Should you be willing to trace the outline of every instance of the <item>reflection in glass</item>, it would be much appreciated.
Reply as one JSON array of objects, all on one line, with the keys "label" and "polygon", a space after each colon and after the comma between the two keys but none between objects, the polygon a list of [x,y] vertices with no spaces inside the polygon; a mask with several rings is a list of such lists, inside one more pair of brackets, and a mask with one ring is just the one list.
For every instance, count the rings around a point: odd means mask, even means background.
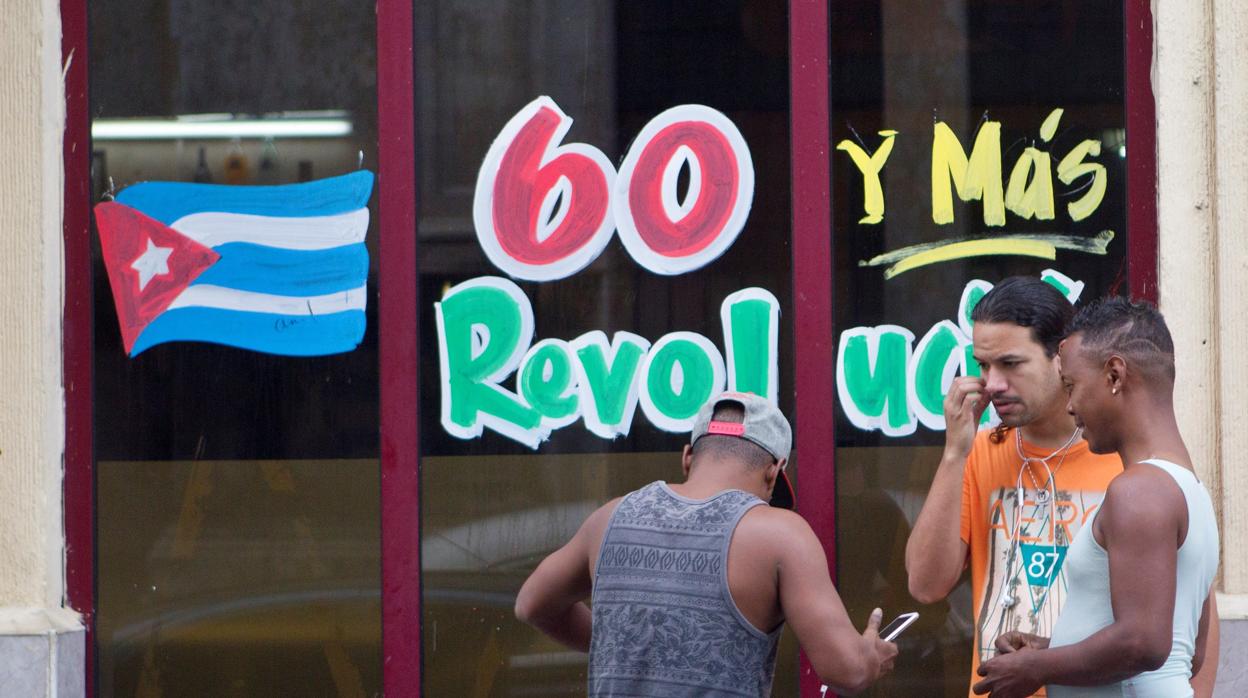
[{"label": "reflection in glass", "polygon": [[[720,307],[726,296],[753,285],[772,291],[781,305],[779,352],[781,407],[792,415],[792,328],[786,322],[791,310],[787,26],[784,3],[633,0],[551,4],[440,1],[416,3],[417,156],[421,380],[421,492],[424,690],[427,695],[508,696],[584,695],[586,655],[565,650],[513,618],[515,592],[537,562],[571,537],[587,514],[611,498],[658,479],[680,480],[679,453],[688,435],[663,432],[637,410],[625,434],[611,441],[592,434],[580,419],[557,430],[535,450],[487,428],[479,438],[459,439],[442,427],[439,349],[433,305],[453,286],[480,276],[503,275],[485,256],[474,233],[472,201],[480,164],[505,123],[534,99],[547,95],[574,121],[562,142],[590,144],[617,166],[644,125],[664,110],[682,104],[703,104],[724,113],[743,134],[757,171],[753,205],[745,228],[727,253],[700,270],[660,277],[637,264],[615,236],[587,268],[556,281],[518,284],[534,312],[535,338],[571,340],[591,331],[634,333],[652,343],[673,330],[698,332],[724,351]],[[796,649],[785,640],[776,674],[775,695],[796,695]],[[511,391],[517,384],[510,374],[499,384]],[[688,187],[686,172],[677,188]]]},{"label": "reflection in glass", "polygon": [[379,468],[376,460],[274,461],[198,461],[100,461],[97,468],[99,690],[101,695],[201,695],[224,696],[317,695],[355,696],[380,689],[379,637],[380,581],[377,545]]},{"label": "reflection in glass", "polygon": [[[93,230],[97,589],[97,694],[135,696],[373,695],[381,690],[381,647],[376,278],[377,210],[373,202],[366,244],[369,258],[367,330],[355,351],[313,358],[277,356],[198,342],[161,343],[130,359],[124,350],[100,246]],[[198,182],[231,185],[282,184],[376,168],[375,8],[348,0],[296,3],[249,0],[101,0],[91,3],[92,204],[141,181]]]},{"label": "reflection in glass", "polygon": [[[840,586],[852,618],[864,618],[875,605],[885,604],[886,615],[919,609],[922,619],[901,638],[896,673],[870,692],[874,695],[967,695],[970,684],[973,601],[965,581],[944,601],[924,608],[907,595],[904,544],[930,485],[943,448],[940,401],[946,365],[960,372],[962,346],[954,347],[940,328],[959,328],[959,301],[968,282],[977,279],[992,283],[1012,274],[1034,274],[1050,268],[1085,284],[1084,299],[1112,292],[1125,276],[1126,229],[1122,3],[1110,0],[1070,3],[874,0],[854,3],[831,3],[831,117],[833,201],[834,323],[838,340],[857,327],[891,333],[869,373],[861,361],[841,381],[836,419],[837,545]],[[989,243],[985,255],[948,254],[929,264],[894,265],[903,251],[964,241],[979,242],[1014,235],[1092,241],[1112,230],[1108,244],[1095,253],[1059,246],[1050,257],[999,252],[1022,247]],[[1051,157],[1052,213],[1042,213],[1009,196],[1009,178],[1030,147]],[[1064,181],[1057,174],[1062,158],[1090,139],[1100,152],[1086,161],[1104,167],[1106,190],[1096,209],[1080,218],[1068,207],[1090,191],[1090,176]],[[937,133],[951,134],[968,158],[976,158],[975,140],[995,127],[1000,124],[1000,150],[980,149],[983,191],[975,195],[946,173],[954,148],[936,149]],[[874,153],[892,139],[875,200],[851,152]],[[922,371],[908,361],[926,336],[946,353]],[[846,395],[856,399],[857,414],[846,408]],[[951,187],[947,198],[936,187],[946,181]],[[1046,122],[1059,107],[1062,114],[1046,128]]]}]

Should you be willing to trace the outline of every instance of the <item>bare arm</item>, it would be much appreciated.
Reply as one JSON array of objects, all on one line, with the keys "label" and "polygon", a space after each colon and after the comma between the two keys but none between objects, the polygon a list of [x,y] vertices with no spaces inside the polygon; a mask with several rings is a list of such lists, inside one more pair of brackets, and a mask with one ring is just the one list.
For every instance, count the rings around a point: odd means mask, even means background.
[{"label": "bare arm", "polygon": [[1114,622],[1078,643],[1051,649],[1023,649],[994,658],[980,667],[979,673],[987,678],[974,686],[976,693],[992,691],[994,695],[1029,695],[1041,686],[1052,683],[1077,686],[1103,685],[1161,667],[1171,651],[1176,577],[1177,547],[1183,504],[1182,494],[1175,484],[1167,487],[1157,478],[1120,476],[1111,484],[1100,512],[1092,525],[1101,530],[1109,558],[1110,590]]},{"label": "bare arm", "polygon": [[961,500],[964,470],[978,427],[978,423],[987,403],[983,396],[983,382],[979,378],[964,376],[955,379],[945,400],[946,446],[932,485],[909,538],[906,549],[906,565],[910,594],[921,603],[933,603],[946,597],[956,584],[965,565],[968,546],[960,537]]},{"label": "bare arm", "polygon": [[866,631],[860,635],[853,626],[829,575],[827,560],[821,544],[807,523],[797,515],[786,512],[784,535],[779,537],[779,600],[786,619],[820,679],[837,693],[845,695],[859,693],[890,670],[897,651],[895,644],[878,639],[879,612],[874,613]]},{"label": "bare arm", "polygon": [[1192,675],[1191,683],[1195,698],[1211,698],[1213,695],[1219,658],[1220,642],[1220,629],[1216,605],[1216,593],[1211,590],[1203,608],[1192,661]]},{"label": "bare arm", "polygon": [[537,628],[553,639],[573,649],[587,652],[590,646],[591,630],[591,613],[584,601],[592,591],[592,566],[607,523],[619,500],[616,498],[590,515],[570,541],[542,561],[522,586],[517,595],[515,610],[517,618]]}]

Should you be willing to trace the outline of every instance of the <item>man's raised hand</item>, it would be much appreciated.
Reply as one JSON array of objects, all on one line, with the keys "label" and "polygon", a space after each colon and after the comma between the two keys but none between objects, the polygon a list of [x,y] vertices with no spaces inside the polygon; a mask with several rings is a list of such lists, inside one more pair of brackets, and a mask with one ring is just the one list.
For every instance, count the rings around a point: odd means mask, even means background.
[{"label": "man's raised hand", "polygon": [[946,425],[946,455],[964,459],[969,455],[983,413],[990,401],[985,391],[985,383],[982,378],[973,376],[960,376],[955,378],[944,401],[944,414]]}]

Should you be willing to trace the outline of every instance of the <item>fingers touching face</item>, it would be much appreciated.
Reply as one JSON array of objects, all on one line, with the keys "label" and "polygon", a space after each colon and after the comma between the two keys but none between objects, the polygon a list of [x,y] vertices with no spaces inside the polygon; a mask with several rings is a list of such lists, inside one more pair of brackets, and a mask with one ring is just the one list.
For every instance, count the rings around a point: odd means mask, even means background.
[{"label": "fingers touching face", "polygon": [[991,401],[1002,421],[1009,426],[1022,426],[1050,412],[1054,407],[1054,401],[1060,401],[1060,387],[1055,358],[1047,355],[1043,346],[1034,339],[1031,328],[1008,323],[978,322],[973,329],[974,357],[983,379],[986,396]]}]

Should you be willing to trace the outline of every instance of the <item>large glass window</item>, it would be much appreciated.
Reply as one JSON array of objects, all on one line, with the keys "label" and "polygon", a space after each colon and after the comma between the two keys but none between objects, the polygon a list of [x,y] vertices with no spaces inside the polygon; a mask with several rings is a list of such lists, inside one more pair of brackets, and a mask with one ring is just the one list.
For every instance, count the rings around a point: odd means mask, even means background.
[{"label": "large glass window", "polygon": [[[159,326],[170,341],[145,345],[121,332],[115,295],[135,291],[110,282],[106,261],[125,245],[93,228],[97,579],[96,626],[98,695],[371,695],[381,691],[381,657],[376,276],[377,231],[372,181],[360,171],[376,171],[375,13],[372,4],[337,0],[297,3],[261,0],[102,0],[90,3],[93,203],[120,203],[154,219],[147,242],[157,253],[121,265],[139,271],[139,278],[117,277],[141,294],[179,273],[190,236],[234,267],[205,270],[162,314],[175,319],[178,307],[212,307],[229,319],[207,313]],[[188,191],[167,187],[138,202],[133,186],[143,181],[241,186],[295,184],[354,174],[352,245],[313,243],[316,211],[283,198],[280,210],[201,208],[200,213],[235,215],[207,239],[190,232],[196,224],[163,219],[155,212]],[[238,232],[282,216],[295,218],[295,232],[276,242]],[[344,341],[324,343],[345,316],[352,328]],[[188,196],[225,199],[219,190],[196,189]]]},{"label": "large glass window", "polygon": [[[540,559],[568,540],[588,513],[609,499],[657,479],[680,480],[679,452],[688,435],[664,430],[639,407],[620,422],[596,427],[599,433],[617,429],[617,439],[592,433],[583,414],[530,448],[521,428],[487,424],[478,436],[447,415],[447,375],[439,323],[472,322],[473,317],[436,315],[434,305],[476,278],[508,276],[485,254],[474,230],[474,202],[482,163],[509,121],[543,95],[574,121],[560,142],[589,144],[618,169],[648,122],[674,106],[696,104],[720,111],[740,132],[752,158],[755,177],[752,206],[741,234],[720,258],[686,273],[660,276],[641,265],[614,234],[596,259],[580,270],[543,281],[515,281],[519,304],[533,309],[534,343],[551,338],[571,342],[590,333],[631,333],[653,345],[670,332],[693,332],[705,337],[726,357],[721,306],[736,291],[757,286],[774,294],[779,306],[779,404],[793,416],[790,239],[787,21],[784,3],[657,1],[549,3],[436,1],[416,4],[418,211],[421,379],[421,521],[423,584],[424,689],[426,695],[584,695],[585,655],[564,650],[512,617],[515,591]],[[776,695],[796,694],[795,645],[786,641],[777,674]],[[504,339],[503,324],[476,334],[477,352]],[[693,177],[687,164],[675,173],[677,191],[687,195]],[[557,220],[568,200],[553,196],[543,221]],[[497,384],[510,392],[517,389],[515,374],[508,371]]]},{"label": "large glass window", "polygon": [[905,543],[939,462],[945,436],[940,425],[942,381],[966,369],[961,356],[970,340],[958,308],[985,287],[963,294],[974,279],[992,283],[1012,274],[1046,275],[1072,294],[1081,283],[1084,300],[1126,287],[1126,173],[1122,2],[1009,2],[882,0],[831,4],[831,116],[833,193],[834,323],[840,345],[836,434],[838,584],[852,618],[864,618],[874,606],[922,612],[920,621],[901,640],[896,673],[873,690],[873,695],[966,695],[969,688],[973,629],[969,584],[963,581],[946,601],[922,607],[909,597],[904,562]]}]

